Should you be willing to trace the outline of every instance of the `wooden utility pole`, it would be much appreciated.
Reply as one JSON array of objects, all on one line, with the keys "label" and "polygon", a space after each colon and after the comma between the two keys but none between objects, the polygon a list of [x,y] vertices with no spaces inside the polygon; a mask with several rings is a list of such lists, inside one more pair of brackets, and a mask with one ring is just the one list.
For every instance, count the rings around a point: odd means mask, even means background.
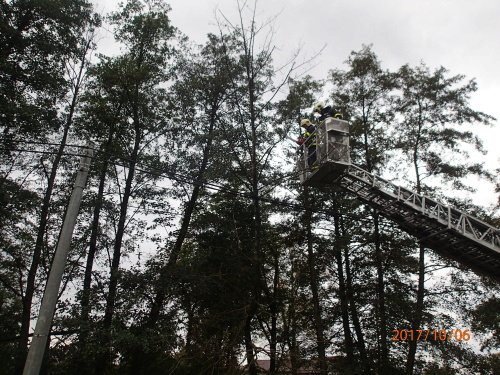
[{"label": "wooden utility pole", "polygon": [[82,197],[83,192],[86,182],[93,151],[89,144],[85,150],[85,155],[81,158],[79,168],[59,238],[42,301],[35,329],[23,372],[23,375],[37,375],[39,374],[56,305],[60,286],[75,225]]}]

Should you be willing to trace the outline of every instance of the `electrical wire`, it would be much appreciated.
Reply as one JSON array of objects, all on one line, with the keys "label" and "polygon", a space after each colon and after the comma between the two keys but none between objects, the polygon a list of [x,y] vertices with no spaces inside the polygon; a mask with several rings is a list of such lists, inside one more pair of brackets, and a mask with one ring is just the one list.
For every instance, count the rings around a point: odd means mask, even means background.
[{"label": "electrical wire", "polygon": [[[336,214],[333,210],[314,208],[308,208],[301,204],[293,203],[275,198],[268,198],[261,196],[256,196],[249,192],[244,192],[237,190],[229,189],[225,186],[183,174],[177,173],[167,169],[161,169],[139,162],[135,161],[135,170],[138,172],[165,178],[179,182],[207,188],[234,196],[253,200],[257,200],[279,206],[290,208],[297,211],[308,211],[319,214],[323,214],[330,218]],[[133,160],[124,156],[121,156],[92,147],[79,145],[68,144],[64,146],[70,147],[89,148],[98,154],[106,154],[109,161],[112,158],[121,160],[130,163],[134,162]],[[21,152],[28,152],[44,154],[56,154],[60,151],[46,151],[6,148],[0,148],[0,149],[5,150]],[[371,223],[371,221],[365,217],[344,213],[343,215],[362,222]],[[61,144],[51,143],[45,143],[30,141],[23,141],[27,144],[47,144],[55,146],[61,146]],[[69,153],[64,151],[61,155],[82,157],[87,155],[75,153]],[[129,165],[121,164],[114,161],[109,162],[114,165],[129,168]],[[288,176],[283,180],[288,179],[300,173],[300,171]]]},{"label": "electrical wire", "polygon": [[[46,151],[34,150],[20,149],[10,148],[0,147],[0,150],[5,151],[24,152],[42,154],[54,155],[58,153],[58,151]],[[68,156],[72,156],[83,157],[87,155],[73,153],[63,152],[62,155]]]},{"label": "electrical wire", "polygon": [[[47,145],[60,147],[63,144],[59,143],[46,142],[36,141],[31,141],[14,139],[12,140],[7,140],[8,142],[13,143],[33,144],[38,145]],[[67,143],[63,146],[68,147],[85,148],[89,147],[85,145],[71,144]]]},{"label": "electrical wire", "polygon": [[[175,181],[189,184],[194,186],[207,187],[216,191],[239,197],[250,199],[255,199],[264,202],[294,209],[300,211],[310,211],[314,213],[320,213],[325,214],[329,218],[336,214],[333,210],[314,208],[316,209],[307,208],[303,205],[293,203],[275,198],[267,198],[260,196],[256,197],[249,192],[243,192],[236,190],[226,188],[225,186],[209,182],[205,180],[198,180],[193,177],[166,170],[161,170],[155,167],[136,162],[136,165],[149,167],[149,170],[136,167],[135,170],[144,173],[157,176],[158,177],[164,177]],[[347,214],[343,214],[343,215],[362,222],[371,223],[371,220],[357,215]],[[111,157],[123,160],[128,162],[132,162],[132,159],[107,152],[101,150],[100,152],[106,154]],[[126,165],[114,163],[111,164],[127,167]],[[157,171],[152,173],[151,169]]]}]

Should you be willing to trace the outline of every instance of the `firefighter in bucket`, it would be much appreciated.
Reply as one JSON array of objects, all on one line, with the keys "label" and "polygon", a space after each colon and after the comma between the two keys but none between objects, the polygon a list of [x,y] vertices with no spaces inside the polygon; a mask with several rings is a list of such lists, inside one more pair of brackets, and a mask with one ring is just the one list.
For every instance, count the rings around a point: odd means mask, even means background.
[{"label": "firefighter in bucket", "polygon": [[304,145],[307,150],[307,163],[309,168],[312,168],[315,163],[317,159],[316,148],[317,145],[316,140],[316,128],[309,119],[302,119],[300,124],[305,130],[301,137],[296,141],[302,148]]}]

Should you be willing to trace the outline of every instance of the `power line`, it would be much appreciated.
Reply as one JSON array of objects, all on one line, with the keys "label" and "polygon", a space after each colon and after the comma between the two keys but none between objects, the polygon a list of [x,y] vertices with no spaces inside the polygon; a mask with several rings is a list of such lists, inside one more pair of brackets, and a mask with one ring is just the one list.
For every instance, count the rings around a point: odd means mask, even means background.
[{"label": "power line", "polygon": [[[205,186],[217,191],[226,193],[234,196],[243,197],[249,199],[256,199],[265,202],[290,208],[297,210],[304,211],[308,210],[314,213],[323,213],[330,217],[335,214],[333,210],[317,209],[310,209],[305,207],[304,205],[296,204],[274,198],[267,198],[260,196],[255,197],[249,192],[244,192],[227,189],[227,188],[221,185],[209,182],[205,180],[198,180],[191,176],[188,176],[170,171],[159,170],[157,167],[152,167],[143,163],[136,162],[136,165],[145,166],[156,170],[160,172],[154,172],[140,168],[134,168],[138,171],[144,173],[175,180],[175,181],[187,183],[192,185]],[[100,152],[107,154],[112,157],[130,162],[134,162],[132,159],[106,152],[101,150]],[[345,214],[343,215],[363,222],[372,223],[369,219],[355,215],[349,215]],[[127,167],[127,166],[112,162],[112,164]]]},{"label": "power line", "polygon": [[[7,142],[14,143],[32,144],[39,145],[47,145],[60,147],[63,144],[59,143],[48,142],[44,141],[45,142],[39,141],[31,141],[14,139],[12,140],[6,140]],[[63,146],[68,147],[84,148],[88,148],[89,147],[85,145],[71,144],[67,143]]]},{"label": "power line", "polygon": [[[32,150],[22,149],[10,148],[0,147],[0,150],[5,151],[25,152],[31,153],[44,154],[53,155],[58,153],[58,151],[48,151]],[[69,156],[75,156],[80,157],[84,156],[83,154],[79,154],[73,153],[63,152],[62,155]]]},{"label": "power line", "polygon": [[[324,214],[330,217],[336,214],[333,210],[321,209],[316,208],[314,209],[307,208],[303,205],[293,203],[275,198],[267,198],[260,196],[256,196],[248,192],[244,192],[237,190],[229,189],[225,186],[187,175],[174,172],[170,170],[159,169],[150,165],[140,162],[135,161],[135,170],[138,172],[165,178],[195,186],[205,187],[213,190],[231,195],[248,199],[256,199],[263,202],[290,208],[295,210],[304,211],[308,210],[314,213]],[[122,160],[130,163],[134,162],[132,159],[94,148],[92,148],[96,153],[108,155],[108,160],[112,158]],[[21,152],[27,152],[45,154],[57,154],[59,151],[46,151],[6,148],[0,148],[0,149]],[[347,214],[344,213],[343,215],[362,222],[371,223],[370,220],[360,216]],[[56,146],[61,146],[61,144],[36,142],[30,141],[24,141],[24,143],[31,144],[48,144]],[[82,156],[83,154],[63,152],[62,155],[71,156]],[[109,162],[114,165],[129,168],[129,166],[111,161]],[[67,144],[68,147],[75,147],[84,148],[87,146]],[[294,172],[289,176],[285,177],[284,180],[289,179],[300,172]],[[145,167],[150,169],[143,169]]]}]

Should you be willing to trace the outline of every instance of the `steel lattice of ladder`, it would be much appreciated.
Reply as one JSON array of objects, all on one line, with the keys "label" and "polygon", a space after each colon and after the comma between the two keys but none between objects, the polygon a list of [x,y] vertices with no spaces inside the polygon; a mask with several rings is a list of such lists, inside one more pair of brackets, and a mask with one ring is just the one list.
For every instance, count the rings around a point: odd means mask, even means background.
[{"label": "steel lattice of ladder", "polygon": [[477,272],[500,280],[500,230],[478,219],[452,207],[442,204],[430,198],[394,184],[351,164],[344,175],[339,180],[340,185],[345,189],[353,193],[360,199],[376,209],[384,216],[394,221],[405,231],[417,237],[425,246],[434,250],[440,254],[456,260]]}]

